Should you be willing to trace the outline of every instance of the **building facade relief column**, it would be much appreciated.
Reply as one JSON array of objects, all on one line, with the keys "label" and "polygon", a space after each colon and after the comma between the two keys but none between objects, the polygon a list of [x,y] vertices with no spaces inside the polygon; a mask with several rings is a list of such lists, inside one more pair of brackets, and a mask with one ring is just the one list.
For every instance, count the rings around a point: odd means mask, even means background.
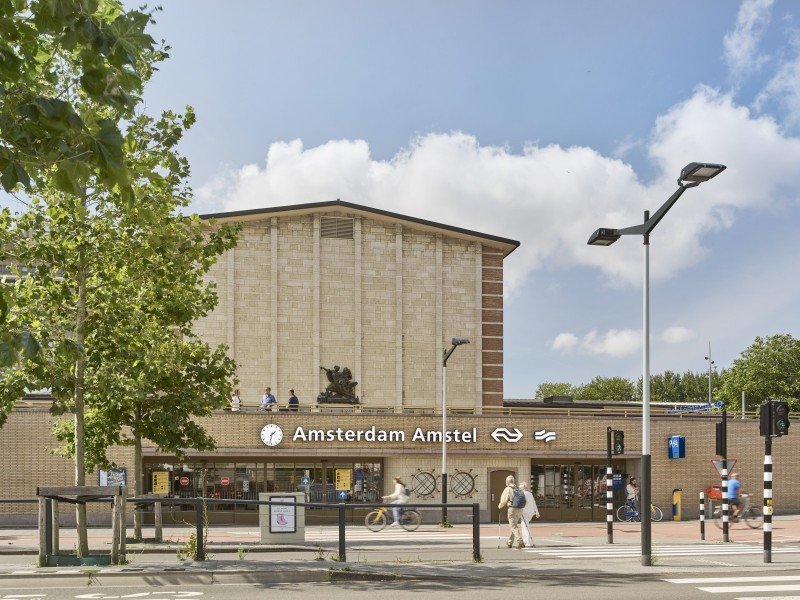
[{"label": "building facade relief column", "polygon": [[280,300],[280,290],[278,278],[278,218],[273,216],[270,220],[270,271],[271,275],[270,300],[270,365],[269,382],[268,386],[278,392],[278,308]]},{"label": "building facade relief column", "polygon": [[[432,397],[436,398],[437,407],[442,405],[442,352],[444,348],[444,329],[443,274],[443,239],[441,234],[437,234],[435,238],[435,266],[436,270],[435,277],[435,331],[434,336],[435,342],[434,355],[430,364],[435,365],[434,377],[435,375],[435,389]],[[451,337],[464,335],[454,333]]]},{"label": "building facade relief column", "polygon": [[319,213],[313,215],[312,228],[313,232],[312,249],[312,337],[311,341],[312,355],[312,363],[310,371],[312,375],[310,390],[314,396],[309,400],[314,403],[320,390],[320,333],[320,258],[321,236],[321,218]]},{"label": "building facade relief column", "polygon": [[226,316],[226,342],[229,348],[229,356],[235,360],[235,324],[236,308],[235,303],[236,299],[235,288],[235,246],[227,251],[226,256],[226,303],[227,307]]},{"label": "building facade relief column", "polygon": [[395,359],[396,376],[395,380],[396,388],[396,406],[401,410],[404,403],[403,398],[403,371],[404,367],[403,362],[403,230],[402,225],[396,223],[395,228],[395,307],[396,311],[395,318]]},{"label": "building facade relief column", "polygon": [[[363,381],[362,372],[362,259],[362,219],[359,217],[355,217],[354,222],[354,346],[354,380],[361,382]],[[361,393],[362,398],[367,394],[368,388],[362,388]]]},{"label": "building facade relief column", "polygon": [[474,294],[476,305],[475,321],[476,325],[476,331],[474,336],[475,366],[475,394],[474,399],[476,414],[481,414],[483,403],[483,360],[482,327],[483,317],[482,284],[483,274],[482,255],[483,249],[481,243],[475,243],[473,248],[475,260],[475,283]]}]

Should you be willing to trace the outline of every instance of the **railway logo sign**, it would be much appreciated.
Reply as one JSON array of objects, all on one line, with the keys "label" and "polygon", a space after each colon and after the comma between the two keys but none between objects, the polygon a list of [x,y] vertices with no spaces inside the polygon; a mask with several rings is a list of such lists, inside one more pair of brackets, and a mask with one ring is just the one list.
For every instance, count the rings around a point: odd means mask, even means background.
[{"label": "railway logo sign", "polygon": [[513,427],[513,432],[507,428],[503,427],[499,427],[492,431],[491,436],[496,442],[500,442],[502,440],[507,442],[516,443],[522,439],[523,435],[519,429]]},{"label": "railway logo sign", "polygon": [[556,440],[556,433],[552,431],[548,431],[545,429],[534,432],[534,440],[539,441],[543,441],[549,443]]}]

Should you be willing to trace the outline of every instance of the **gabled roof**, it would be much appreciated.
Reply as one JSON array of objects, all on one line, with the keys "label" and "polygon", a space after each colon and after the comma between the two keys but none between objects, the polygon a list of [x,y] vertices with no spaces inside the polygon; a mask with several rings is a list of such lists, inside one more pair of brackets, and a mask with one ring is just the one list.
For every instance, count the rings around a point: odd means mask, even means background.
[{"label": "gabled roof", "polygon": [[330,212],[343,212],[351,214],[359,214],[380,220],[413,224],[418,229],[429,231],[444,231],[455,237],[478,242],[501,249],[504,257],[511,253],[520,245],[519,241],[413,217],[358,204],[337,200],[329,201],[217,213],[212,213],[200,215],[201,219],[213,219],[224,222],[229,221],[244,221],[257,220],[266,216],[297,216],[321,211]]}]

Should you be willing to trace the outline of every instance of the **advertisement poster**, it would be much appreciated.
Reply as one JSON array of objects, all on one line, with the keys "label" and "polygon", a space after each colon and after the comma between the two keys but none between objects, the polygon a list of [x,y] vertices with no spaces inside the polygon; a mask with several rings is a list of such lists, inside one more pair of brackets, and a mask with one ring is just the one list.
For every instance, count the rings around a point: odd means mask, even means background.
[{"label": "advertisement poster", "polygon": [[[270,525],[269,529],[270,533],[296,533],[296,508],[293,504],[288,506],[274,505],[270,505]],[[293,503],[297,500],[292,496],[287,497],[271,497],[270,500],[274,502],[280,502]]]},{"label": "advertisement poster", "polygon": [[102,470],[99,471],[99,486],[126,486],[127,474],[127,468],[123,467],[121,468],[115,468],[108,471]]}]

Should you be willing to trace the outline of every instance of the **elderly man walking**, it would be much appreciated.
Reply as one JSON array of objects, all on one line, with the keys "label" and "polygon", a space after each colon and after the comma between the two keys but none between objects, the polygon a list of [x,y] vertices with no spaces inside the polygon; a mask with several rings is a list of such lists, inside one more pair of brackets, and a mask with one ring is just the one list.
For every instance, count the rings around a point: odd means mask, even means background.
[{"label": "elderly man walking", "polygon": [[520,549],[524,548],[520,530],[520,522],[526,501],[524,493],[516,487],[514,476],[509,475],[506,479],[506,487],[502,494],[497,508],[502,509],[508,507],[508,520],[510,528],[510,534],[507,543],[508,548]]}]

